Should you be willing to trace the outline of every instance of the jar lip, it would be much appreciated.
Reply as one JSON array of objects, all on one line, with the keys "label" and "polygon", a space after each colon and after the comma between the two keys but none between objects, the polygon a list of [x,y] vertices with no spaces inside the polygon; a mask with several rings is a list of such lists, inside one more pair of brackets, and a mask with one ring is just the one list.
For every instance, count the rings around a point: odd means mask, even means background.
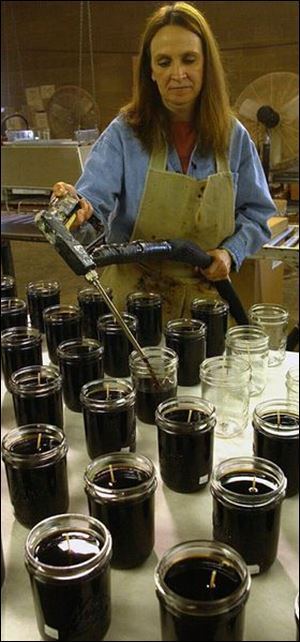
[{"label": "jar lip", "polygon": [[43,317],[45,321],[50,320],[53,322],[61,322],[61,316],[67,313],[70,317],[74,317],[74,318],[82,316],[82,312],[79,306],[73,305],[56,304],[56,305],[46,307],[43,311]]},{"label": "jar lip", "polygon": [[[65,455],[68,450],[65,434],[61,429],[54,425],[41,423],[35,423],[31,424],[27,424],[18,427],[5,434],[2,440],[2,460],[17,463],[28,463],[29,467],[33,466],[35,467],[42,466],[50,460],[59,456]],[[39,453],[18,453],[11,450],[14,445],[23,440],[22,438],[38,436],[41,432],[42,436],[47,436],[58,441],[52,448],[47,451]]]},{"label": "jar lip", "polygon": [[[277,398],[259,403],[255,408],[253,414],[253,424],[254,428],[265,434],[274,436],[280,439],[284,439],[288,437],[297,437],[299,434],[299,408],[297,403],[290,400]],[[280,418],[281,414],[286,415],[294,420],[294,425],[285,425],[280,422]],[[266,419],[271,416],[269,415],[277,416],[277,424]]]},{"label": "jar lip", "polygon": [[200,365],[200,380],[213,385],[221,385],[237,387],[244,384],[250,381],[251,373],[251,368],[248,360],[242,356],[238,355],[226,356],[207,357]]},{"label": "jar lip", "polygon": [[127,295],[126,300],[128,302],[134,302],[138,304],[140,303],[145,306],[149,305],[150,306],[154,303],[160,304],[162,302],[162,298],[160,294],[150,291],[152,292],[135,291],[137,292],[132,292]]},{"label": "jar lip", "polygon": [[[155,413],[155,422],[159,428],[163,429],[166,432],[173,434],[185,432],[204,432],[212,428],[216,423],[216,410],[214,405],[210,402],[204,399],[193,396],[180,396],[176,397],[170,398],[159,404]],[[185,421],[173,420],[167,416],[170,413],[178,410],[198,411],[206,416],[200,419],[192,421]]]},{"label": "jar lip", "polygon": [[[232,505],[239,505],[250,509],[256,506],[260,507],[265,506],[271,503],[280,496],[283,498],[285,496],[287,481],[283,472],[279,466],[273,462],[260,457],[252,456],[254,457],[233,457],[222,461],[216,465],[212,472],[210,483],[210,490],[212,494],[218,498],[221,502]],[[252,494],[247,495],[233,491],[227,488],[225,489],[222,483],[222,479],[232,474],[240,475],[244,473],[250,475],[254,472],[265,479],[271,482],[276,483],[276,487],[267,492],[260,495]]]},{"label": "jar lip", "polygon": [[42,342],[42,336],[39,330],[35,328],[26,326],[14,326],[1,331],[1,342],[2,346],[14,346],[20,343],[24,345],[32,343],[33,338],[37,342]]},{"label": "jar lip", "polygon": [[[100,316],[97,321],[97,328],[103,328],[115,331],[123,332],[123,331],[115,317],[112,313],[108,313]],[[124,320],[128,323],[136,326],[138,322],[137,318],[131,314],[126,312],[122,312],[121,315]]]},{"label": "jar lip", "polygon": [[299,367],[297,366],[293,366],[289,368],[286,374],[286,379],[296,383],[297,382],[299,382]]},{"label": "jar lip", "polygon": [[[247,566],[245,562],[238,552],[228,545],[220,542],[208,540],[191,540],[183,542],[172,547],[165,552],[156,566],[154,573],[154,578],[156,589],[159,595],[165,599],[169,607],[175,611],[197,615],[197,611],[202,607],[204,612],[207,614],[221,613],[228,610],[229,607],[239,602],[243,597],[245,593],[248,595],[251,583],[251,577]],[[211,602],[203,600],[195,600],[181,596],[170,588],[165,581],[165,577],[168,571],[176,561],[192,559],[196,557],[216,562],[225,563],[238,573],[241,582],[229,596]],[[201,556],[200,548],[203,552]]]},{"label": "jar lip", "polygon": [[215,299],[210,300],[201,298],[197,298],[192,301],[191,308],[193,312],[200,306],[202,311],[207,312],[211,314],[220,314],[220,312],[229,312],[229,306],[227,302],[221,300]]},{"label": "jar lip", "polygon": [[205,323],[197,319],[183,318],[174,319],[167,322],[164,333],[166,335],[171,334],[177,336],[184,336],[188,338],[192,338],[196,335],[201,335],[202,336],[206,334],[207,327]]},{"label": "jar lip", "polygon": [[[101,293],[96,290],[92,286],[88,286],[84,288],[80,288],[77,293],[78,298],[83,297],[91,297],[91,296],[102,301],[104,301],[104,299]],[[103,288],[108,295],[108,296],[112,295],[112,289],[108,287]]]},{"label": "jar lip", "polygon": [[[228,329],[225,336],[225,343],[230,344],[231,340],[235,340],[239,339],[239,346],[243,346],[248,349],[253,347],[257,348],[258,346],[268,344],[269,342],[269,337],[267,333],[259,326],[253,325],[245,325],[243,326],[235,326]],[[249,339],[251,342],[250,344]]]},{"label": "jar lip", "polygon": [[259,315],[261,322],[276,323],[280,320],[288,320],[289,316],[288,310],[283,306],[279,304],[267,304],[255,304],[249,309],[248,313],[251,318]]},{"label": "jar lip", "polygon": [[29,292],[32,290],[36,290],[40,291],[41,290],[46,289],[49,291],[44,293],[46,294],[50,294],[57,291],[58,290],[60,290],[60,285],[58,281],[54,280],[41,280],[37,281],[31,281],[27,283],[26,287],[26,291]]},{"label": "jar lip", "polygon": [[8,283],[14,285],[15,283],[15,278],[10,275],[2,275],[1,278],[1,284]]},{"label": "jar lip", "polygon": [[[95,410],[109,407],[112,409],[121,407],[131,402],[135,403],[136,393],[135,388],[127,381],[123,379],[116,379],[106,377],[108,378],[94,380],[87,383],[82,386],[80,396],[80,400],[84,406],[89,407],[91,406]],[[107,392],[107,398],[99,399],[88,396],[97,390],[97,388]],[[118,398],[109,398],[109,391],[113,392],[115,391],[119,392],[123,395]]]},{"label": "jar lip", "polygon": [[[98,340],[90,338],[82,337],[81,338],[69,339],[63,341],[58,345],[57,352],[58,356],[64,359],[78,360],[89,359],[93,356],[99,356],[104,353],[104,348]],[[78,348],[82,347],[92,348],[86,352],[79,353],[73,352]]]},{"label": "jar lip", "polygon": [[[157,346],[147,346],[143,348],[143,352],[148,361],[155,371],[158,366],[163,366],[168,367],[173,366],[178,364],[178,356],[174,350],[170,348]],[[148,364],[144,362],[142,356],[134,349],[129,356],[129,366],[134,369],[137,365],[141,371],[145,371],[148,375],[149,373]]]},{"label": "jar lip", "polygon": [[23,309],[23,310],[27,309],[27,305],[25,301],[16,297],[5,297],[1,298],[1,312],[4,313],[14,312],[17,310]]},{"label": "jar lip", "polygon": [[[104,524],[94,517],[75,513],[65,513],[49,517],[41,521],[32,528],[27,537],[25,544],[25,562],[29,567],[37,572],[42,576],[51,575],[54,580],[76,579],[87,574],[97,566],[105,558],[110,559],[112,551],[112,539],[110,533]],[[57,566],[46,564],[35,558],[34,553],[37,546],[42,540],[44,535],[50,536],[62,531],[67,532],[68,525],[71,532],[75,532],[89,534],[93,534],[97,540],[101,542],[101,547],[93,557],[80,563],[69,566]]]},{"label": "jar lip", "polygon": [[[36,394],[42,394],[50,388],[56,387],[60,387],[62,383],[62,379],[58,367],[53,365],[32,365],[20,369],[11,374],[10,381],[11,391],[17,393],[28,394],[32,394],[33,390],[37,386]],[[46,378],[46,381],[38,383],[38,377],[39,373]]]},{"label": "jar lip", "polygon": [[[144,455],[135,453],[129,453],[113,452],[108,454],[100,456],[89,463],[84,474],[85,489],[88,494],[96,499],[100,497],[102,502],[110,502],[115,501],[120,502],[142,497],[150,492],[154,492],[157,486],[157,478],[153,461]],[[109,466],[113,466],[113,469],[131,468],[146,474],[147,478],[142,481],[138,486],[122,488],[111,488],[95,485],[94,480],[98,473],[104,472],[109,470]]]}]

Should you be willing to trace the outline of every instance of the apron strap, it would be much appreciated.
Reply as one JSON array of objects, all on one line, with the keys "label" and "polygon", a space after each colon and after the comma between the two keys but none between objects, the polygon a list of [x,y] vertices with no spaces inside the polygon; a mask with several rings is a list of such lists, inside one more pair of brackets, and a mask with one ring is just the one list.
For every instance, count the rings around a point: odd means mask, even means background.
[{"label": "apron strap", "polygon": [[152,169],[160,171],[165,171],[167,163],[167,159],[168,151],[167,146],[165,143],[164,147],[153,149],[150,160],[149,166],[149,170]]},{"label": "apron strap", "polygon": [[225,157],[217,156],[216,159],[216,163],[217,173],[225,172],[230,172],[230,169],[228,159]]}]

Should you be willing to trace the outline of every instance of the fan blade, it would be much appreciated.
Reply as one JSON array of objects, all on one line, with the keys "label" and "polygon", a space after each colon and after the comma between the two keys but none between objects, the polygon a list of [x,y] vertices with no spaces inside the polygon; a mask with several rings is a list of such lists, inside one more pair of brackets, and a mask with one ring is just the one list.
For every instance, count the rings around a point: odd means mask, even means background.
[{"label": "fan blade", "polygon": [[257,112],[259,108],[261,105],[255,101],[250,99],[247,99],[243,101],[238,110],[240,115],[243,117],[249,118],[251,120],[256,121],[257,119]]},{"label": "fan blade", "polygon": [[281,115],[284,119],[286,121],[292,121],[298,118],[299,112],[299,94],[292,99],[285,105],[283,107],[281,110]]}]

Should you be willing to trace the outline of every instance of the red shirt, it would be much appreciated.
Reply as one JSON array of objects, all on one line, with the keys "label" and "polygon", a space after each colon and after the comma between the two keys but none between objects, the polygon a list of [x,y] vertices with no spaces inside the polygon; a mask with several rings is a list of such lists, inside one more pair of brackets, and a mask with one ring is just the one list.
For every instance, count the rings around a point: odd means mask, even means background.
[{"label": "red shirt", "polygon": [[196,142],[196,132],[191,123],[183,121],[174,121],[171,126],[172,138],[174,144],[180,160],[183,172],[186,174],[188,169],[190,158]]}]

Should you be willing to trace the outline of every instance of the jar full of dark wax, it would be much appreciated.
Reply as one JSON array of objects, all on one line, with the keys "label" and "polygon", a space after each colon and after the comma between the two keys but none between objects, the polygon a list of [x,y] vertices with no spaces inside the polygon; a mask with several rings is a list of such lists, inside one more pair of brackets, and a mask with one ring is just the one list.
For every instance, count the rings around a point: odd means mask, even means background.
[{"label": "jar full of dark wax", "polygon": [[7,433],[2,440],[2,456],[5,466],[11,503],[14,509],[15,518],[26,528],[32,528],[36,523],[45,518],[55,514],[64,512],[68,510],[69,499],[66,460],[66,454],[68,449],[64,433],[55,426],[43,424],[33,424],[22,426]]},{"label": "jar full of dark wax", "polygon": [[[133,348],[131,343],[120,326],[113,314],[108,314],[100,317],[97,323],[98,336],[104,348],[104,372],[111,377],[126,377],[130,376],[129,363],[129,356]],[[136,317],[123,312],[121,316],[135,338],[137,337],[138,327],[138,321]]]},{"label": "jar full of dark wax", "polygon": [[136,410],[138,418],[145,423],[151,424],[155,424],[155,412],[158,405],[165,400],[176,396],[177,388],[177,379],[178,357],[173,349],[161,347],[145,347],[143,351],[147,361],[136,351],[131,352],[129,359],[130,370],[133,383],[136,390]]},{"label": "jar full of dark wax", "polygon": [[159,405],[156,411],[155,418],[158,431],[158,442],[160,473],[165,484],[174,491],[181,492],[194,492],[205,486],[209,481],[212,468],[214,444],[214,429],[216,422],[215,407],[209,402],[197,397],[180,396],[173,399],[169,399]]},{"label": "jar full of dark wax", "polygon": [[251,573],[256,574],[266,571],[276,559],[280,528],[281,507],[286,491],[286,479],[281,469],[271,461],[258,457],[237,457],[224,460],[213,469],[210,486],[213,497],[213,533],[214,539],[228,544],[237,550],[244,559],[248,566]]},{"label": "jar full of dark wax", "polygon": [[[80,290],[77,297],[80,308],[83,314],[82,324],[83,330],[83,334],[85,337],[97,339],[98,338],[97,329],[97,322],[99,317],[110,313],[110,310],[105,302],[101,293],[91,287],[87,287]],[[112,290],[109,288],[104,288],[110,299],[113,300]]]},{"label": "jar full of dark wax", "polygon": [[206,350],[206,356],[210,357],[222,355],[225,349],[225,337],[228,325],[229,310],[229,306],[226,302],[218,300],[212,300],[197,298],[192,301],[191,310],[191,315],[193,319],[197,319],[205,323],[207,327],[207,335],[206,339],[207,343]]},{"label": "jar full of dark wax", "polygon": [[21,326],[23,327],[27,325],[27,309],[26,302],[21,299],[15,298],[7,298],[1,298],[1,330],[3,330],[12,327]]},{"label": "jar full of dark wax", "polygon": [[126,303],[128,312],[136,317],[139,323],[138,330],[138,339],[141,346],[155,346],[160,343],[162,334],[162,299],[160,294],[149,292],[132,292],[127,297]]},{"label": "jar full of dark wax", "polygon": [[41,521],[31,530],[27,538],[25,548],[25,563],[30,579],[39,633],[44,640],[85,641],[98,641],[103,639],[110,625],[111,616],[110,561],[112,545],[111,536],[103,524],[89,516],[69,513],[57,515]]},{"label": "jar full of dark wax", "polygon": [[104,373],[103,360],[103,356],[104,350],[102,345],[94,339],[82,338],[63,341],[57,349],[60,370],[62,377],[62,386],[65,405],[71,410],[75,412],[81,412],[80,392],[83,385],[90,381],[103,377]]},{"label": "jar full of dark wax", "polygon": [[12,374],[10,381],[10,389],[12,393],[16,420],[18,426],[34,423],[45,423],[57,426],[63,428],[62,380],[59,370],[55,366],[37,365],[32,365],[18,370]]},{"label": "jar full of dark wax", "polygon": [[131,568],[139,565],[145,561],[152,551],[154,543],[154,496],[157,485],[157,480],[154,466],[151,460],[142,455],[131,453],[111,453],[97,458],[89,464],[84,475],[85,485],[90,514],[105,524],[111,534],[113,542],[112,566],[116,568]]},{"label": "jar full of dark wax", "polygon": [[1,298],[7,297],[6,298],[16,297],[16,288],[15,281],[14,277],[13,277],[9,275],[2,275],[1,278]]},{"label": "jar full of dark wax", "polygon": [[287,486],[286,493],[287,497],[297,494],[299,491],[299,408],[296,402],[283,399],[272,399],[261,403],[256,406],[253,415],[253,449],[254,455],[270,460],[277,464],[285,474],[287,481]]},{"label": "jar full of dark wax", "polygon": [[250,574],[244,561],[237,551],[225,544],[206,540],[193,540],[180,543],[165,552],[155,570],[155,578],[156,593],[160,607],[161,630],[162,640],[171,641],[197,640],[201,642],[214,641],[243,641],[245,613],[245,605],[249,596],[251,581]]},{"label": "jar full of dark wax", "polygon": [[198,385],[200,381],[199,371],[200,365],[206,356],[206,324],[196,319],[186,319],[182,319],[170,320],[167,324],[164,332],[165,336],[166,346],[174,350],[177,354],[179,359],[178,364],[178,385],[183,386],[191,386]]},{"label": "jar full of dark wax", "polygon": [[47,347],[50,359],[53,364],[58,365],[57,348],[61,342],[70,339],[81,338],[81,329],[82,313],[78,306],[68,305],[56,305],[45,309],[43,315]]},{"label": "jar full of dark wax", "polygon": [[44,333],[44,325],[43,312],[46,308],[60,304],[60,284],[56,281],[49,281],[39,280],[41,281],[30,282],[27,284],[26,289],[29,313],[32,327],[37,328],[40,332]]},{"label": "jar full of dark wax", "polygon": [[9,383],[10,377],[15,371],[27,366],[38,364],[42,364],[42,338],[40,332],[33,328],[19,326],[14,328],[9,328],[1,332],[1,357],[3,374],[6,388],[9,389]]}]

